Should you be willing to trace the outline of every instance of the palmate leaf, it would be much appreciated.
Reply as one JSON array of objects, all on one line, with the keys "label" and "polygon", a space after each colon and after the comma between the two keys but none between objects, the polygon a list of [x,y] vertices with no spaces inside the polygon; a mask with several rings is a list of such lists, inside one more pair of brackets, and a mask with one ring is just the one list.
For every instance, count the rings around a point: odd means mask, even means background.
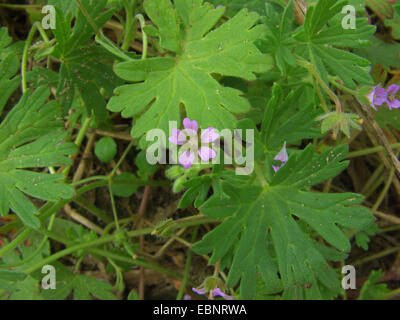
[{"label": "palmate leaf", "polygon": [[[234,287],[240,279],[240,294],[242,298],[248,299],[253,297],[255,293],[257,274],[261,275],[270,293],[283,291],[283,298],[325,298],[323,287],[332,292],[337,291],[340,286],[337,274],[328,264],[326,260],[337,260],[340,255],[350,250],[350,244],[340,227],[352,229],[361,229],[370,223],[373,219],[368,210],[357,205],[362,201],[362,197],[353,193],[333,194],[315,193],[301,190],[338,174],[348,164],[341,162],[347,153],[344,147],[340,147],[314,157],[311,148],[307,148],[298,155],[292,156],[273,178],[269,186],[264,188],[250,185],[236,188],[227,183],[223,184],[224,194],[229,198],[212,197],[200,208],[203,213],[213,218],[225,219],[220,225],[205,235],[203,239],[194,245],[194,250],[200,254],[212,253],[210,263],[215,263],[226,256],[231,248],[234,247],[234,258],[228,274],[227,284]],[[338,251],[312,240],[301,225],[307,225],[321,236]]]},{"label": "palmate leaf", "polygon": [[10,208],[15,212],[25,225],[34,228],[39,228],[38,210],[25,195],[44,200],[54,201],[64,198],[71,198],[75,192],[73,188],[62,183],[64,176],[59,174],[53,175],[27,170],[31,168],[40,168],[52,166],[61,166],[71,164],[71,160],[66,156],[76,153],[76,146],[72,143],[64,143],[67,133],[64,129],[63,122],[57,119],[60,114],[59,107],[55,101],[46,102],[50,95],[50,91],[43,87],[33,92],[27,92],[10,112],[0,125],[0,215],[6,215]]},{"label": "palmate leaf", "polygon": [[271,58],[267,55],[262,55],[252,43],[263,34],[263,25],[256,25],[259,15],[242,10],[234,17],[210,32],[220,19],[224,12],[224,7],[215,9],[212,5],[201,0],[176,0],[174,8],[169,0],[147,0],[144,5],[147,14],[158,28],[161,47],[171,52],[167,56],[120,63],[115,68],[116,74],[126,80],[137,83],[116,88],[115,95],[107,106],[110,111],[121,112],[124,117],[138,116],[150,105],[148,109],[136,120],[131,133],[133,137],[139,137],[150,129],[157,128],[169,132],[168,121],[180,121],[180,105],[184,105],[187,117],[197,120],[201,128],[212,126],[219,129],[232,128],[236,121],[234,114],[244,113],[250,109],[250,105],[239,90],[223,86],[211,75],[216,74],[243,78],[250,81],[256,79],[255,72],[265,72],[270,68]]},{"label": "palmate leaf", "polygon": [[[114,73],[111,64],[115,58],[101,46],[87,43],[95,32],[90,24],[80,10],[77,12],[73,27],[71,27],[73,17],[68,9],[65,15],[56,2],[56,27],[53,31],[57,43],[48,54],[62,61],[58,73],[42,68],[35,68],[28,75],[28,80],[36,87],[44,85],[57,88],[56,96],[59,100],[65,115],[71,107],[75,96],[78,91],[89,114],[93,111],[98,124],[105,126],[109,120],[106,108],[106,98],[111,96],[115,87],[123,83]],[[112,15],[112,9],[104,12],[107,0],[84,0],[83,5],[99,29]]]},{"label": "palmate leaf", "polygon": [[370,62],[348,51],[341,50],[335,47],[344,47],[355,48],[367,45],[369,42],[367,38],[375,32],[375,27],[368,24],[367,18],[360,18],[356,19],[356,29],[344,29],[339,21],[334,20],[332,25],[326,26],[327,22],[339,14],[347,1],[329,0],[319,0],[315,6],[309,6],[304,25],[295,36],[294,38],[300,42],[296,47],[297,51],[317,68],[318,72],[325,82],[328,83],[328,75],[339,76],[347,86],[351,88],[356,88],[356,82],[362,84],[371,84],[372,79],[365,68],[369,66]]}]

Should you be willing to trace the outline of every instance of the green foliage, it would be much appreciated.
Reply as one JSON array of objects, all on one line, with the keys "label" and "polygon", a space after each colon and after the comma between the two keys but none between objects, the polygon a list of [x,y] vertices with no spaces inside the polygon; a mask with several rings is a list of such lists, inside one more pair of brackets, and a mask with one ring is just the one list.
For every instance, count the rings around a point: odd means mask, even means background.
[{"label": "green foliage", "polygon": [[[368,44],[368,36],[374,33],[375,27],[367,24],[367,18],[357,18],[356,23],[356,29],[343,29],[340,20],[333,20],[341,11],[346,2],[334,0],[319,1],[315,4],[309,5],[304,25],[295,29],[293,21],[293,5],[291,0],[281,15],[271,4],[266,6],[266,17],[263,21],[268,28],[265,47],[269,47],[266,52],[271,52],[275,58],[276,64],[281,72],[285,74],[288,67],[295,67],[300,64],[301,58],[311,62],[325,83],[329,83],[328,76],[338,76],[350,88],[356,88],[356,83],[363,84],[371,84],[371,79],[366,68],[371,62],[350,52],[336,47],[344,47],[357,48]],[[333,22],[328,26],[329,21]]]},{"label": "green foliage", "polygon": [[[169,132],[168,121],[181,122],[180,103],[184,105],[187,117],[197,120],[201,128],[211,126],[219,129],[232,128],[236,121],[234,114],[244,113],[250,109],[248,101],[242,97],[240,91],[232,88],[221,86],[211,74],[218,74],[243,78],[249,81],[256,79],[255,72],[266,72],[270,67],[270,58],[260,53],[252,42],[263,34],[263,27],[256,24],[259,18],[257,14],[243,10],[230,20],[210,32],[211,28],[215,26],[224,12],[223,8],[214,9],[211,5],[200,0],[185,1],[181,0],[175,1],[175,8],[169,0],[155,1],[149,0],[144,3],[146,12],[158,29],[161,47],[169,52],[168,56],[120,63],[114,68],[117,75],[126,80],[137,83],[120,87],[116,90],[116,95],[109,102],[108,109],[115,112],[122,111],[123,117],[136,117],[131,133],[134,138],[140,137],[150,129],[157,128]],[[149,109],[145,109],[150,104]]]},{"label": "green foliage", "polygon": [[265,109],[261,129],[261,133],[264,143],[268,150],[276,150],[281,147],[284,141],[288,143],[295,143],[303,139],[312,138],[321,136],[320,130],[317,126],[315,119],[318,113],[313,104],[313,100],[307,96],[307,87],[303,86],[294,92],[292,91],[288,93],[283,90],[278,84],[274,84],[272,91],[272,96]]},{"label": "green foliage", "polygon": [[[368,208],[361,205],[363,196],[352,193],[330,193],[325,190],[350,163],[346,159],[351,128],[362,130],[346,99],[364,98],[373,83],[369,65],[374,64],[374,77],[385,86],[396,82],[399,50],[396,44],[387,43],[372,35],[376,28],[368,23],[365,2],[386,27],[392,27],[392,36],[396,39],[399,11],[385,1],[309,0],[304,25],[299,25],[295,18],[294,1],[210,0],[90,0],[72,1],[48,0],[56,9],[56,30],[32,30],[23,52],[24,95],[14,94],[21,80],[18,74],[23,42],[13,43],[6,28],[0,28],[0,214],[6,218],[0,219],[0,299],[116,299],[115,292],[125,293],[124,272],[132,270],[132,265],[150,268],[177,278],[182,277],[160,261],[156,262],[144,254],[142,241],[166,240],[186,228],[189,233],[208,216],[217,222],[201,229],[202,239],[191,246],[196,254],[210,255],[209,264],[215,266],[215,275],[204,274],[203,285],[208,291],[216,287],[240,299],[333,299],[343,292],[338,267],[349,255],[353,235],[357,246],[367,251],[370,239],[379,231]],[[230,129],[234,139],[221,138],[220,163],[200,163],[186,169],[179,165],[150,165],[146,157],[146,134],[152,129],[161,129],[168,138],[171,120],[180,127],[184,116],[197,121],[200,128]],[[172,188],[152,188],[152,200],[162,192],[178,203],[178,210],[167,216],[155,215],[154,228],[125,217],[124,210],[108,216],[99,205],[119,210],[122,201],[136,206],[137,197],[132,197],[142,185],[168,186],[164,176],[172,181]],[[111,137],[100,138],[94,149],[97,161],[83,173],[100,172],[104,176],[83,176],[79,182],[71,171],[82,158],[77,149],[84,150],[87,132],[101,133],[96,128],[103,127],[116,137],[115,130],[131,127],[132,140],[120,159],[116,159],[119,143]],[[384,273],[374,270],[362,288],[359,299],[381,299],[389,292],[385,284],[377,284]],[[399,129],[399,111],[381,106],[374,118],[390,136],[392,128]],[[91,259],[106,262],[105,273],[115,279],[114,285],[86,274]],[[56,267],[56,290],[42,290],[39,283],[43,277],[40,269],[45,263]],[[348,3],[357,7],[356,29],[343,29],[341,8]],[[79,223],[55,215],[67,204],[73,209],[71,217]],[[242,166],[239,155],[245,156],[249,175],[239,175],[237,170]],[[161,195],[149,208],[153,210],[166,204]],[[128,287],[128,300],[137,300],[140,294]],[[40,10],[29,11],[33,21],[40,21]],[[111,174],[103,173],[114,159],[116,163]],[[192,285],[190,275],[182,281],[183,288]],[[192,205],[200,215],[187,216]],[[110,194],[105,196],[93,190],[101,187]],[[225,155],[234,155],[233,163],[225,163]],[[255,134],[250,146],[246,129]],[[332,130],[337,140],[329,139],[327,132]],[[336,111],[330,109],[330,99],[336,103]],[[154,255],[165,253],[166,245]],[[395,74],[389,83],[386,79],[389,74]],[[198,240],[196,229],[191,241]],[[347,184],[347,175],[339,183]],[[72,186],[67,183],[74,176]]]},{"label": "green foliage", "polygon": [[339,131],[344,133],[350,139],[350,128],[357,129],[361,131],[362,129],[360,125],[355,121],[359,119],[358,115],[354,114],[339,112],[341,113],[335,112],[330,112],[319,117],[315,120],[322,120],[321,127],[322,133],[325,133],[332,129],[336,137],[338,135]]},{"label": "green foliage", "polygon": [[76,148],[74,144],[63,141],[67,136],[62,121],[58,120],[60,113],[56,101],[46,102],[50,95],[50,91],[42,87],[32,93],[28,91],[0,124],[0,193],[4,196],[0,197],[0,215],[7,215],[10,207],[25,225],[34,228],[39,228],[38,210],[24,194],[46,201],[55,201],[62,198],[67,199],[72,197],[74,193],[73,188],[63,183],[64,175],[39,173],[28,169],[67,165],[71,164],[71,160],[65,156],[75,154]]},{"label": "green foliage", "polygon": [[2,27],[0,30],[0,90],[1,94],[0,99],[0,117],[4,107],[8,99],[18,86],[19,85],[20,77],[15,75],[19,68],[19,60],[14,51],[9,46],[12,40],[9,36],[6,28]]},{"label": "green foliage", "polygon": [[374,236],[379,232],[379,228],[377,224],[375,223],[371,223],[371,224],[367,226],[367,227],[360,231],[355,234],[355,241],[357,246],[367,251],[369,246],[367,245],[370,241],[370,237]]},{"label": "green foliage", "polygon": [[116,298],[112,291],[112,286],[106,282],[86,275],[74,274],[65,266],[58,262],[55,266],[57,271],[56,290],[42,290],[41,293],[42,297],[47,300],[63,300],[67,298],[72,291],[74,300],[92,300],[94,297],[103,300],[115,300]]},{"label": "green foliage", "polygon": [[121,197],[127,198],[133,195],[137,190],[139,186],[138,180],[136,176],[134,174],[126,172],[124,172],[114,178],[112,184],[112,190],[115,195]]},{"label": "green foliage", "polygon": [[386,294],[390,292],[390,290],[388,289],[386,284],[378,284],[379,280],[380,281],[384,274],[381,270],[373,270],[370,274],[367,280],[363,285],[361,289],[360,294],[358,298],[360,300],[376,300],[383,297]]},{"label": "green foliage", "polygon": [[224,219],[222,223],[210,232],[199,242],[194,245],[194,250],[200,254],[212,253],[210,263],[214,263],[225,256],[230,248],[234,245],[234,257],[228,276],[227,285],[234,286],[240,280],[240,295],[244,298],[253,298],[255,293],[256,274],[259,272],[270,291],[275,292],[283,291],[283,298],[324,298],[324,293],[318,286],[326,287],[332,292],[339,286],[337,274],[328,266],[324,253],[301,227],[300,222],[305,223],[324,238],[326,242],[342,252],[347,252],[351,249],[349,241],[340,228],[361,229],[372,221],[372,216],[367,209],[357,206],[363,199],[358,195],[349,193],[339,194],[326,194],[301,191],[302,188],[314,185],[336,175],[346,167],[347,163],[342,161],[346,154],[346,147],[340,147],[313,157],[313,150],[309,147],[297,155],[290,157],[288,163],[280,169],[272,179],[270,185],[264,188],[249,185],[237,188],[223,182],[224,197],[213,195],[201,208],[202,212],[213,218]]},{"label": "green foliage", "polygon": [[109,163],[112,159],[113,160],[117,153],[117,145],[113,138],[109,137],[102,137],[96,144],[95,149],[95,153],[96,155],[100,160],[101,161],[105,163]]},{"label": "green foliage", "polygon": [[[56,27],[53,31],[56,43],[51,49],[48,54],[62,62],[58,73],[39,67],[35,67],[32,72],[28,74],[28,78],[36,87],[42,85],[53,86],[57,88],[56,96],[59,100],[64,114],[68,112],[77,93],[81,98],[89,116],[93,112],[99,125],[106,126],[109,121],[105,108],[106,104],[106,97],[111,96],[115,87],[121,84],[109,64],[116,58],[102,47],[92,44],[87,45],[88,40],[92,37],[95,31],[81,11],[77,11],[74,24],[71,31],[72,17],[71,8],[59,7],[56,3]],[[85,8],[99,29],[113,14],[112,9],[103,13],[107,0],[87,0],[85,4]]]}]

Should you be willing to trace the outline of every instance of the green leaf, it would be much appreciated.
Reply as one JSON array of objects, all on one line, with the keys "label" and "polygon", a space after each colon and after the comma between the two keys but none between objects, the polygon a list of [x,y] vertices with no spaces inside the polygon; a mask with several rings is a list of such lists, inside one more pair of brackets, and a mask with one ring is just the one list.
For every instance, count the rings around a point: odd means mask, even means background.
[{"label": "green leaf", "polygon": [[354,128],[361,131],[362,129],[360,125],[355,121],[359,119],[359,116],[355,114],[340,112],[330,112],[318,117],[316,120],[322,120],[321,129],[322,133],[325,133],[332,129],[336,137],[339,131],[343,132],[350,139],[350,128]]},{"label": "green leaf", "polygon": [[95,297],[102,300],[115,300],[116,298],[112,291],[112,286],[108,283],[92,277],[84,275],[74,274],[64,265],[56,261],[55,266],[57,271],[56,286],[56,290],[42,290],[41,295],[48,300],[65,300],[73,290],[73,300],[91,300]]},{"label": "green leaf", "polygon": [[132,196],[137,190],[140,185],[137,178],[134,174],[126,172],[124,172],[114,178],[112,184],[112,190],[115,195],[121,197],[127,198]]},{"label": "green leaf", "polygon": [[74,193],[74,188],[63,183],[64,176],[60,174],[52,175],[28,170],[34,168],[69,165],[71,161],[67,156],[76,153],[76,145],[62,141],[67,137],[67,133],[64,129],[63,121],[57,120],[59,116],[59,106],[53,101],[46,103],[50,93],[48,89],[42,87],[34,92],[27,91],[16,106],[10,111],[5,119],[0,123],[0,193],[4,196],[0,197],[0,214],[6,215],[10,207],[27,227],[39,228],[38,210],[24,194],[36,198],[48,201],[56,201],[60,199],[70,199]]},{"label": "green leaf", "polygon": [[13,77],[19,69],[19,60],[14,52],[8,52],[7,48],[11,43],[12,39],[9,37],[7,29],[3,26],[0,30],[0,52],[5,54],[4,58],[0,56],[0,93],[1,91],[0,100],[0,116],[8,99],[15,90],[19,86],[20,80],[20,76]]},{"label": "green leaf", "polygon": [[355,234],[355,241],[357,246],[365,250],[366,252],[368,249],[368,244],[370,241],[370,237],[374,236],[375,235],[379,232],[379,228],[377,224],[375,223],[371,223],[371,224],[362,230],[361,230]]},{"label": "green leaf", "polygon": [[[94,44],[87,44],[95,31],[81,11],[77,10],[76,17],[72,28],[72,11],[67,7],[66,11],[56,3],[56,27],[53,31],[56,43],[48,54],[61,61],[60,69],[58,73],[42,68],[36,68],[28,74],[28,78],[35,87],[42,85],[57,88],[56,97],[60,102],[64,114],[67,114],[78,92],[82,98],[84,107],[90,116],[93,111],[98,125],[106,127],[110,121],[106,109],[106,98],[111,96],[115,87],[121,85],[122,81],[114,74],[111,64],[115,60],[115,56],[111,54],[101,46]],[[104,25],[113,14],[112,10],[105,11],[107,0],[84,0],[82,4],[99,29]]]},{"label": "green leaf", "polygon": [[151,129],[158,128],[169,133],[169,121],[181,122],[180,105],[184,106],[187,117],[197,120],[201,128],[212,126],[219,129],[232,128],[236,121],[234,114],[244,113],[250,109],[250,105],[239,90],[223,86],[211,75],[218,74],[242,78],[249,81],[257,79],[254,73],[267,71],[270,67],[271,61],[269,56],[261,54],[252,42],[263,34],[263,25],[256,25],[259,17],[256,13],[250,13],[245,10],[240,11],[237,15],[214,30],[210,31],[217,23],[224,12],[223,8],[214,9],[212,5],[201,0],[175,1],[175,9],[169,0],[156,1],[148,0],[144,2],[146,13],[157,27],[160,35],[160,45],[171,53],[163,57],[157,57],[117,64],[115,68],[116,74],[125,80],[137,83],[117,88],[107,107],[110,111],[121,112],[124,117],[136,117],[131,133],[133,137],[138,138]]},{"label": "green leaf", "polygon": [[[310,62],[316,69],[320,77],[328,84],[328,76],[336,76],[342,79],[347,87],[356,88],[356,83],[363,84],[371,84],[372,80],[368,72],[369,61],[341,48],[344,47],[354,48],[369,45],[368,37],[374,33],[375,27],[368,24],[367,18],[356,18],[356,29],[344,29],[341,24],[341,11],[346,2],[335,0],[327,0],[309,4],[304,25],[296,28],[293,24],[293,1],[289,2],[282,13],[279,8],[266,4],[267,17],[262,21],[268,28],[267,37],[259,42],[263,52],[272,53],[275,57],[276,64],[282,75],[287,73],[290,68],[298,68],[299,64],[297,60],[301,57]],[[297,59],[293,58],[297,55]]]},{"label": "green leaf", "polygon": [[315,120],[318,114],[312,100],[307,95],[307,86],[302,86],[297,90],[286,93],[279,85],[275,83],[272,89],[272,96],[267,105],[264,111],[264,116],[261,129],[265,144],[269,150],[275,150],[280,147],[286,141],[288,144],[297,142],[303,139],[315,138],[322,136]]},{"label": "green leaf", "polygon": [[370,36],[369,38],[371,45],[367,47],[357,48],[353,51],[357,54],[371,61],[373,65],[382,64],[386,70],[389,70],[392,66],[400,70],[400,43],[388,43],[382,40],[375,36]]},{"label": "green leaf", "polygon": [[100,160],[101,161],[105,163],[109,163],[112,159],[113,160],[117,153],[117,145],[113,138],[111,137],[102,137],[96,144],[95,149],[95,153],[96,155]]},{"label": "green leaf", "polygon": [[154,165],[149,164],[149,163],[146,158],[146,151],[142,151],[136,156],[135,163],[138,168],[138,169],[137,173],[140,178],[144,180],[148,180],[150,176],[154,174],[157,171],[158,167]]},{"label": "green leaf", "polygon": [[[386,27],[390,27],[392,30],[392,37],[395,39],[399,40],[400,38],[400,14],[397,12],[400,10],[396,10],[392,19],[386,19],[385,18],[384,23]],[[400,8],[400,4],[395,7]]]},{"label": "green leaf", "polygon": [[264,13],[265,6],[263,1],[255,0],[211,0],[207,1],[210,2],[216,6],[220,5],[227,6],[226,15],[231,16],[235,15],[238,12],[244,8],[248,9],[250,11],[254,11],[261,15]]},{"label": "green leaf", "polygon": [[382,283],[383,284],[378,284],[379,280],[380,281],[384,274],[382,270],[373,270],[370,274],[366,282],[362,286],[358,300],[376,300],[380,298],[386,294],[390,292],[386,284]]},{"label": "green leaf", "polygon": [[309,6],[305,20],[304,27],[295,37],[298,41],[303,42],[303,46],[298,46],[297,48],[301,54],[317,68],[318,72],[324,81],[329,84],[328,75],[339,76],[347,86],[351,88],[356,88],[355,81],[361,84],[371,84],[372,80],[365,67],[369,66],[370,62],[347,51],[334,47],[347,47],[354,48],[367,45],[369,36],[375,32],[375,27],[368,24],[367,18],[360,18],[356,19],[356,29],[344,29],[339,21],[332,26],[326,27],[328,21],[341,12],[345,2],[334,0],[328,0],[324,1],[318,1],[315,6]]},{"label": "green leaf", "polygon": [[1,280],[14,281],[20,281],[25,279],[27,275],[21,272],[20,272],[5,270],[0,270],[0,278]]},{"label": "green leaf", "polygon": [[[238,187],[226,182],[222,184],[224,196],[214,195],[201,206],[201,211],[212,218],[222,219],[222,223],[204,236],[202,240],[194,245],[193,249],[200,254],[212,253],[210,264],[215,263],[226,256],[232,247],[234,251],[233,261],[228,274],[227,285],[234,287],[240,279],[240,296],[246,300],[254,297],[257,272],[261,275],[269,291],[276,292],[283,290],[283,298],[311,299],[324,298],[324,288],[337,294],[340,287],[338,276],[325,259],[330,258],[336,261],[341,258],[340,254],[350,251],[350,242],[341,229],[362,229],[372,221],[373,217],[367,209],[356,205],[362,202],[362,197],[353,193],[331,194],[317,193],[300,190],[306,186],[311,186],[336,175],[347,166],[347,162],[340,162],[346,156],[346,145],[314,157],[310,147],[296,155],[290,157],[288,162],[279,170],[273,178],[270,185],[264,188],[252,185]],[[328,247],[324,250],[311,239],[309,235],[300,225],[306,224],[339,252]]]}]

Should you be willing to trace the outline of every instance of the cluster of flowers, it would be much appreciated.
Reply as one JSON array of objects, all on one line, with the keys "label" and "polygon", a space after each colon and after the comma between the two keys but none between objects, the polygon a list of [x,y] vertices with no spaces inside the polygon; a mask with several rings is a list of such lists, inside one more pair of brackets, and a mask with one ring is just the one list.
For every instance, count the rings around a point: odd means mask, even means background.
[{"label": "cluster of flowers", "polygon": [[[186,169],[190,168],[193,164],[195,162],[196,154],[204,161],[208,161],[215,158],[217,155],[215,148],[216,143],[220,136],[212,126],[204,130],[199,137],[198,132],[199,127],[196,120],[191,120],[188,118],[183,119],[183,130],[173,129],[169,138],[169,141],[175,145],[182,146],[179,153],[179,163]],[[280,164],[272,167],[276,173],[288,160],[288,156],[286,148],[286,142],[279,153],[275,157],[273,161],[280,162]],[[199,149],[199,144],[203,145]]]},{"label": "cluster of flowers", "polygon": [[384,104],[385,103],[387,104],[390,110],[400,108],[400,100],[396,99],[396,95],[399,90],[400,90],[400,86],[395,84],[390,85],[387,90],[384,88],[380,88],[380,84],[376,86],[375,86],[371,92],[367,95],[367,97],[370,102],[372,107],[376,110],[377,110],[376,106],[380,106]]}]

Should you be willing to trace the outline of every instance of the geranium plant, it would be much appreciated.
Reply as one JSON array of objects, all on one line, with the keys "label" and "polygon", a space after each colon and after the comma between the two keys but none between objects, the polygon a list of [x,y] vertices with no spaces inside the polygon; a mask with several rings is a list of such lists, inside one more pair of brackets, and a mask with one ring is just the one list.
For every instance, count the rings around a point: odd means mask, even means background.
[{"label": "geranium plant", "polygon": [[[387,0],[377,7],[373,1],[301,0],[248,1],[164,0],[51,0],[35,2],[36,6],[0,4],[0,9],[29,16],[23,36],[11,26],[0,28],[0,297],[6,299],[126,299],[171,298],[171,292],[156,291],[161,281],[176,286],[172,295],[178,299],[337,299],[358,297],[347,292],[342,266],[365,263],[351,252],[355,246],[368,250],[368,241],[389,224],[400,224],[394,209],[398,203],[400,171],[398,156],[400,131],[399,64],[389,57],[399,50],[396,35],[399,18],[398,7]],[[383,273],[373,273],[362,290],[361,297],[390,298],[399,292],[380,285],[378,294],[371,294]],[[392,41],[385,50],[376,49],[382,31]],[[376,31],[382,18],[394,28]],[[390,248],[398,243],[399,234],[390,233]],[[389,274],[398,272],[398,256]],[[55,274],[43,280],[45,270]],[[150,279],[143,270],[156,274]]]}]

